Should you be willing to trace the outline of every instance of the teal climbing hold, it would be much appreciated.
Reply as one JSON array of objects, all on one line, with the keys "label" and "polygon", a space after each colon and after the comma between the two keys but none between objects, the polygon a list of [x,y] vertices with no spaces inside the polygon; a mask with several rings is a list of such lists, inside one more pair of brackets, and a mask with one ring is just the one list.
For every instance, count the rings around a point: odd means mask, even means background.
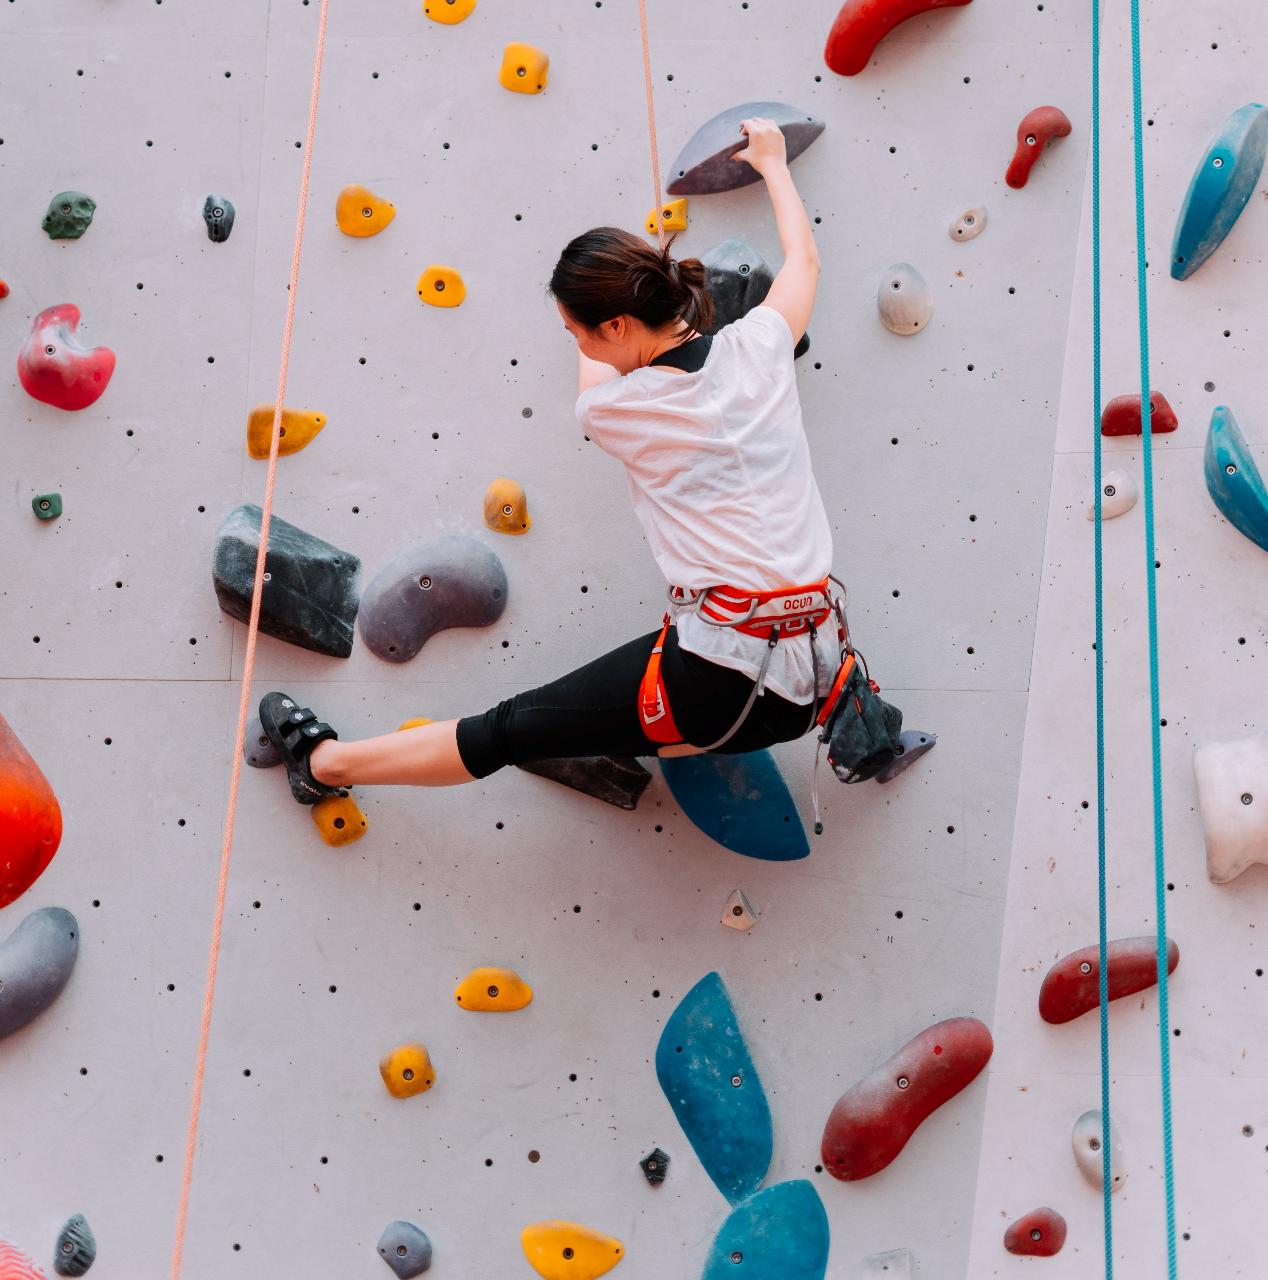
[{"label": "teal climbing hold", "polygon": [[1214,410],[1205,447],[1204,466],[1207,487],[1214,504],[1233,526],[1261,548],[1268,550],[1268,491],[1232,412],[1227,406],[1218,406]]},{"label": "teal climbing hold", "polygon": [[666,1023],[656,1050],[657,1079],[682,1128],[710,1178],[731,1204],[738,1204],[761,1186],[774,1151],[771,1116],[764,1090],[738,1024],[730,998],[719,974],[711,971],[686,994]]},{"label": "teal climbing hold", "polygon": [[85,1275],[95,1261],[97,1250],[95,1238],[83,1214],[76,1214],[66,1222],[55,1245],[54,1268],[58,1275],[76,1277]]},{"label": "teal climbing hold", "polygon": [[63,503],[60,494],[55,493],[39,494],[32,499],[32,508],[37,518],[43,521],[53,520],[61,515],[63,511]]},{"label": "teal climbing hold", "polygon": [[828,1261],[830,1242],[829,1224],[821,1199],[808,1181],[801,1179],[779,1183],[757,1193],[733,1210],[719,1231],[706,1264],[704,1280],[824,1280]]},{"label": "teal climbing hold", "polygon": [[708,836],[730,850],[744,856],[771,861],[797,860],[808,856],[810,849],[806,832],[788,788],[770,751],[731,754],[711,753],[689,756],[658,758],[662,774],[674,798],[688,818]]},{"label": "teal climbing hold", "polygon": [[1171,277],[1179,281],[1189,278],[1207,261],[1231,231],[1257,185],[1268,151],[1268,111],[1259,103],[1250,103],[1232,114],[1210,142],[1192,179],[1177,225],[1172,252]]}]

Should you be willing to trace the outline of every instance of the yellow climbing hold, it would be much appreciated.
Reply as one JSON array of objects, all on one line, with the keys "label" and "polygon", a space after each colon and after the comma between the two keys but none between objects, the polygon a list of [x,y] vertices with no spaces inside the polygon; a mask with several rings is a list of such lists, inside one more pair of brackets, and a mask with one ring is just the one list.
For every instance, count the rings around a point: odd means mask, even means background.
[{"label": "yellow climbing hold", "polygon": [[425,0],[423,7],[425,15],[437,22],[448,25],[453,25],[461,22],[470,16],[476,6],[476,0]]},{"label": "yellow climbing hold", "polygon": [[341,797],[332,795],[324,798],[312,806],[311,815],[325,843],[333,847],[347,845],[359,839],[366,831],[367,819],[351,796]]},{"label": "yellow climbing hold", "polygon": [[612,1270],[623,1258],[624,1248],[621,1242],[584,1226],[561,1221],[545,1221],[523,1228],[521,1241],[526,1257],[536,1272],[547,1280],[592,1280]]},{"label": "yellow climbing hold", "polygon": [[499,75],[500,82],[507,90],[529,94],[540,93],[546,86],[550,58],[542,51],[528,44],[512,42],[506,45]]},{"label": "yellow climbing hold", "polygon": [[[325,415],[312,411],[283,409],[280,429],[279,456],[286,456],[302,450],[322,429],[326,423]],[[266,460],[269,456],[275,411],[275,404],[255,406],[249,413],[247,427],[247,451],[252,458]]]},{"label": "yellow climbing hold", "polygon": [[[687,230],[687,198],[680,198],[660,206],[659,210],[665,232]],[[653,208],[646,217],[646,229],[649,234],[657,234],[657,209]]]},{"label": "yellow climbing hold", "polygon": [[523,487],[513,480],[500,476],[490,484],[484,495],[483,504],[485,525],[494,531],[516,535],[525,533],[531,527],[531,520],[527,508],[527,500]]},{"label": "yellow climbing hold", "polygon": [[410,1043],[399,1046],[381,1058],[379,1067],[382,1078],[389,1092],[396,1098],[406,1098],[429,1090],[435,1081],[435,1074],[426,1045],[419,1043]]},{"label": "yellow climbing hold", "polygon": [[474,970],[461,981],[455,991],[455,1000],[463,1009],[486,1012],[507,1012],[522,1009],[531,1002],[533,995],[532,988],[512,970],[493,967],[482,967]]},{"label": "yellow climbing hold", "polygon": [[339,229],[346,234],[355,237],[369,237],[377,234],[386,228],[394,219],[396,211],[394,205],[378,196],[362,185],[353,184],[344,187],[338,195],[336,207],[336,218]]},{"label": "yellow climbing hold", "polygon": [[397,732],[433,723],[433,720],[425,717],[417,717],[415,718],[407,719],[398,726]]},{"label": "yellow climbing hold", "polygon": [[457,307],[465,298],[465,285],[459,273],[451,267],[439,265],[433,265],[428,267],[418,281],[417,290],[420,299],[428,304],[443,307]]}]

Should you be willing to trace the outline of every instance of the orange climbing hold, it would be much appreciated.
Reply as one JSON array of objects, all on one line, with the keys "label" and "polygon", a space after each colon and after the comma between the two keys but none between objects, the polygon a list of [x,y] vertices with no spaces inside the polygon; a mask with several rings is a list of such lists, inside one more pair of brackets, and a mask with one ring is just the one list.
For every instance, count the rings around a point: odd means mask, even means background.
[{"label": "orange climbing hold", "polygon": [[527,1006],[534,998],[531,986],[512,970],[494,967],[482,967],[474,970],[461,981],[455,991],[455,1002],[465,1010],[487,1012],[506,1012],[519,1010]]},{"label": "orange climbing hold", "polygon": [[1025,116],[1018,127],[1016,151],[1006,173],[1006,181],[1009,186],[1018,189],[1026,186],[1031,170],[1050,141],[1070,134],[1072,130],[1071,122],[1064,112],[1053,106],[1044,106],[1035,109]]},{"label": "orange climbing hold", "polygon": [[436,22],[447,25],[455,25],[465,20],[474,10],[477,0],[425,0],[423,10],[426,16]]},{"label": "orange climbing hold", "polygon": [[838,75],[851,76],[859,73],[866,67],[876,47],[886,35],[901,23],[917,15],[937,9],[967,5],[972,0],[846,0],[838,14],[828,36],[824,55],[827,66]]},{"label": "orange climbing hold", "polygon": [[332,795],[324,798],[311,807],[311,816],[325,843],[333,847],[340,847],[354,842],[364,835],[367,827],[367,819],[351,796],[342,797]]},{"label": "orange climbing hold", "polygon": [[660,216],[660,224],[666,232],[686,230],[688,226],[687,213],[688,199],[684,197],[677,200],[671,201],[649,211],[645,223],[647,234],[657,234],[657,214]]},{"label": "orange climbing hold", "polygon": [[394,219],[396,211],[394,205],[378,196],[362,185],[352,184],[343,188],[337,197],[336,210],[337,225],[344,234],[361,238],[373,236],[384,230]]},{"label": "orange climbing hold", "polygon": [[[327,420],[325,415],[312,411],[283,409],[278,454],[283,457],[300,451],[322,430]],[[275,411],[274,404],[259,405],[250,411],[247,426],[247,450],[252,459],[265,459],[269,457]]]},{"label": "orange climbing hold", "polygon": [[25,893],[49,865],[59,846],[62,832],[62,815],[54,792],[40,769],[6,721],[0,715],[0,908],[7,906]]},{"label": "orange climbing hold", "polygon": [[417,717],[415,718],[407,719],[398,726],[397,732],[433,723],[432,719],[424,717]]},{"label": "orange climbing hold", "polygon": [[399,1046],[383,1056],[380,1062],[380,1073],[387,1089],[395,1098],[408,1098],[430,1089],[435,1080],[435,1072],[427,1049],[422,1043],[410,1043]]},{"label": "orange climbing hold", "polygon": [[[1141,406],[1142,396],[1129,394],[1113,398],[1105,405],[1101,418],[1101,435],[1108,436],[1143,435],[1143,428]],[[1151,434],[1174,432],[1179,427],[1176,414],[1163,395],[1157,391],[1151,391]]]},{"label": "orange climbing hold", "polygon": [[526,533],[531,525],[525,492],[521,485],[507,477],[497,477],[489,486],[484,495],[483,502],[484,523],[493,531],[515,535]]},{"label": "orange climbing hold", "polygon": [[441,307],[455,307],[461,304],[465,297],[466,292],[464,283],[459,273],[451,267],[440,265],[432,265],[427,268],[418,281],[417,290],[420,299],[430,305]]},{"label": "orange climbing hold", "polygon": [[500,83],[510,91],[528,94],[540,93],[546,86],[550,59],[545,53],[528,44],[513,42],[506,45],[499,74]]}]

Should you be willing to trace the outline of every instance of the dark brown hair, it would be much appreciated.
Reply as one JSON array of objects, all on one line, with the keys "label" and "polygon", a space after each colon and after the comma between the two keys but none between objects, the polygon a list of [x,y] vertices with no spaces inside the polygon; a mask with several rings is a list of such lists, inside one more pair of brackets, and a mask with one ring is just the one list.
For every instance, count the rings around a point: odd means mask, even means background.
[{"label": "dark brown hair", "polygon": [[654,330],[681,319],[699,333],[709,332],[713,319],[713,304],[705,287],[706,269],[698,257],[675,261],[669,252],[676,235],[667,240],[663,253],[635,235],[618,227],[604,226],[591,229],[569,241],[552,273],[548,290],[578,323],[592,329],[621,314],[632,315]]}]

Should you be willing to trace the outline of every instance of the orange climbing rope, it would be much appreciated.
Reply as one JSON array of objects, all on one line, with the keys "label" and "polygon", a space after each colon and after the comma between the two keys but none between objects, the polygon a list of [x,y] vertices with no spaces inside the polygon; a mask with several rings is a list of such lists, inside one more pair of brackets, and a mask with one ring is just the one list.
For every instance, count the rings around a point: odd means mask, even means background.
[{"label": "orange climbing rope", "polygon": [[654,213],[659,246],[663,254],[665,243],[663,221],[661,214],[661,186],[657,140],[654,117],[653,92],[647,24],[646,0],[639,0],[639,10],[646,97],[648,114],[650,147],[653,175]]},{"label": "orange climbing rope", "polygon": [[294,319],[307,199],[328,13],[329,0],[321,2],[295,239],[289,283],[288,301],[252,597],[239,710],[206,983],[188,1127],[177,1224],[171,1268],[172,1280],[180,1278],[204,1080],[229,868],[236,816],[245,734],[259,620],[280,437],[280,429]]}]

